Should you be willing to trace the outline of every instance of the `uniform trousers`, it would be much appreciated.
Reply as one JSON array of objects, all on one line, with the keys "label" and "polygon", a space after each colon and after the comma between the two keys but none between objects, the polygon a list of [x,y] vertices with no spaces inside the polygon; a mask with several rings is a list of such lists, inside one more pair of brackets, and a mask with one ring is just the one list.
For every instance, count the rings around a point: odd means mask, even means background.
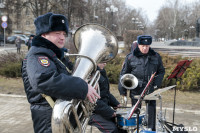
[{"label": "uniform trousers", "polygon": [[92,126],[94,126],[98,128],[102,133],[118,133],[118,130],[116,125],[114,119],[106,119],[101,116],[102,115],[97,114],[93,114],[90,118],[90,120],[88,124]]}]

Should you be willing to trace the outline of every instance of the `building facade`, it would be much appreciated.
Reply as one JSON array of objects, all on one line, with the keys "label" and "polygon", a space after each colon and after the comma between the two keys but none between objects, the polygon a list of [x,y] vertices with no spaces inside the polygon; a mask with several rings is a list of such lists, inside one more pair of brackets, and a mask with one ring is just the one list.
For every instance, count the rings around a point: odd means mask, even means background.
[{"label": "building facade", "polygon": [[[7,0],[0,0],[0,17],[5,16],[7,16],[8,20],[7,21],[8,26],[5,30],[6,32],[6,36],[9,36],[17,34],[22,34],[27,35],[34,34],[35,32],[34,23],[34,19],[35,19],[29,8],[25,7],[22,7],[19,3],[26,0],[15,0],[11,1]],[[3,30],[2,26],[0,29],[0,34],[2,34]],[[9,3],[12,2],[14,3]],[[2,19],[1,22],[2,24]]]}]

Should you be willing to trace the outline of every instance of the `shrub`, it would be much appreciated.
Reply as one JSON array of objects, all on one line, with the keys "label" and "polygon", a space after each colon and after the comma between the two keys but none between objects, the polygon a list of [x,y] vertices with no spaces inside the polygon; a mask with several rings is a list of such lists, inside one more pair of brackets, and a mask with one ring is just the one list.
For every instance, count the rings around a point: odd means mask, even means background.
[{"label": "shrub", "polygon": [[24,56],[22,53],[21,55],[14,53],[6,53],[8,54],[4,54],[0,55],[0,75],[7,77],[20,77],[21,75],[21,63]]},{"label": "shrub", "polygon": [[0,68],[0,75],[2,75],[6,77],[21,77],[21,63],[17,62],[12,63],[14,62],[11,62],[7,63]]},{"label": "shrub", "polygon": [[[187,59],[188,58],[181,58],[181,56],[169,56],[166,54],[161,54],[164,66],[166,71],[164,77],[162,84],[162,87],[165,87],[177,84],[177,89],[184,91],[198,91],[200,88],[200,67],[199,69],[200,63],[200,58],[194,58],[192,62],[189,67],[186,71],[181,77],[180,79],[171,79],[169,80],[167,79],[179,61]],[[7,77],[20,77],[21,75],[21,62],[24,56],[13,53],[9,53],[4,55],[0,55],[0,75]],[[120,71],[121,71],[124,60],[124,57],[119,57],[121,56],[117,55],[116,58],[107,63],[106,69],[107,73],[110,83],[114,84],[118,84],[119,80]]]},{"label": "shrub", "polygon": [[167,79],[179,61],[187,59],[188,58],[181,58],[181,56],[170,56],[162,54],[161,54],[163,62],[164,67],[166,68],[165,71],[166,71],[165,74],[162,85],[162,87],[171,86],[169,85],[174,85],[176,84],[178,89],[184,91],[198,91],[200,88],[200,70],[199,66],[200,64],[200,58],[194,58],[188,69],[187,68],[185,72],[176,82],[176,79],[171,79],[169,80]]},{"label": "shrub", "polygon": [[[165,87],[177,84],[177,89],[184,91],[196,91],[200,89],[200,67],[199,69],[200,63],[200,58],[193,59],[193,60],[189,67],[186,71],[181,77],[180,79],[172,79],[168,80],[168,78],[171,73],[179,61],[187,59],[188,58],[181,58],[181,56],[169,56],[166,54],[161,54],[163,62],[164,68],[165,66],[165,72],[166,70],[162,84],[162,87]],[[120,71],[121,71],[124,60],[124,57],[120,57],[119,54],[116,58],[111,61],[107,63],[106,69],[110,83],[114,84],[118,84],[119,80]]]},{"label": "shrub", "polygon": [[114,57],[116,58],[112,60],[113,61],[108,62],[106,67],[105,68],[107,72],[107,73],[110,83],[114,84],[118,84],[120,71],[121,71],[123,62],[124,60],[124,58],[123,58],[118,55],[119,56]]}]

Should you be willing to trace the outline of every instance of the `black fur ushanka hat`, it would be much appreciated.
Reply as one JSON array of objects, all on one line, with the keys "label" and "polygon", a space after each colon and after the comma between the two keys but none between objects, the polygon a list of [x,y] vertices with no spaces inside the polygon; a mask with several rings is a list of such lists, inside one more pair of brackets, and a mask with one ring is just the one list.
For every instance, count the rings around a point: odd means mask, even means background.
[{"label": "black fur ushanka hat", "polygon": [[36,29],[36,35],[40,35],[44,33],[47,33],[53,31],[66,31],[64,32],[68,33],[68,23],[67,18],[63,15],[58,14],[54,14],[50,12],[50,13],[45,14],[40,16],[36,18],[34,22]]},{"label": "black fur ushanka hat", "polygon": [[139,45],[151,45],[152,41],[152,37],[147,35],[141,35],[137,37],[137,41]]}]

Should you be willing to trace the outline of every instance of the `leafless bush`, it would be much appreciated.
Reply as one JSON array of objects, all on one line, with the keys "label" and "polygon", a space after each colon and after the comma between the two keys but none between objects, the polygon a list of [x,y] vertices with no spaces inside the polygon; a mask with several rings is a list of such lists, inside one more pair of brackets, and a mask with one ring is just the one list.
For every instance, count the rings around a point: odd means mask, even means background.
[{"label": "leafless bush", "polygon": [[5,54],[0,54],[0,67],[1,67],[6,64],[11,62],[16,63],[17,62],[21,62],[23,60],[24,54],[22,54],[24,53],[20,54],[15,53],[9,52]]}]

